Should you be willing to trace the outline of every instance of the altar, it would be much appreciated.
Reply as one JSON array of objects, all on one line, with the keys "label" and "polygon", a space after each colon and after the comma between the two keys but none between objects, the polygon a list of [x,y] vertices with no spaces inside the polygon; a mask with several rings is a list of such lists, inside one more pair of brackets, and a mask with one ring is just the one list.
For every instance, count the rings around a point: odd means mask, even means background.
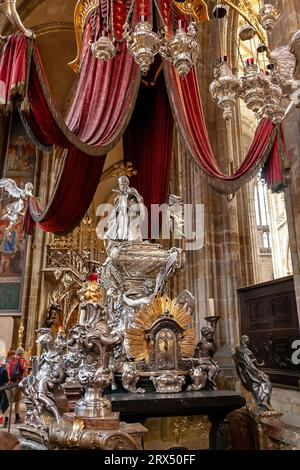
[{"label": "altar", "polygon": [[[209,431],[209,450],[215,450],[218,448],[217,443],[217,439],[221,424],[229,413],[244,406],[245,402],[244,398],[237,392],[222,390],[214,391],[183,392],[171,394],[147,393],[143,395],[136,395],[128,393],[118,393],[114,394],[110,397],[113,411],[119,411],[121,419],[127,422],[139,422],[145,425],[147,419],[156,417],[159,418],[170,417],[207,416],[208,420],[211,425]],[[148,434],[152,430],[148,428]]]}]

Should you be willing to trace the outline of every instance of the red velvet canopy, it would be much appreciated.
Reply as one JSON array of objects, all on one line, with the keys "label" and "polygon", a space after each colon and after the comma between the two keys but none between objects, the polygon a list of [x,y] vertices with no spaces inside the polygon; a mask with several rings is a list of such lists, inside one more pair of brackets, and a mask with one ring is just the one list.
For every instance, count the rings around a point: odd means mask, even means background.
[{"label": "red velvet canopy", "polygon": [[[90,205],[100,179],[106,154],[123,134],[133,111],[139,87],[140,77],[138,68],[123,42],[119,44],[120,53],[110,62],[97,61],[91,54],[90,43],[93,28],[92,21],[88,21],[84,33],[80,75],[70,111],[65,122],[59,112],[51,96],[36,43],[30,41],[20,34],[8,38],[0,65],[0,105],[7,111],[12,109],[13,100],[23,99],[22,115],[30,134],[42,147],[56,145],[66,149],[63,165],[54,191],[46,209],[42,210],[35,198],[30,200],[30,214],[43,230],[55,233],[66,233],[78,224]],[[234,192],[257,172],[262,165],[266,165],[265,175],[269,185],[278,187],[282,180],[281,129],[265,118],[259,125],[252,144],[240,168],[231,177],[222,173],[213,155],[206,127],[196,73],[193,68],[184,80],[178,76],[171,64],[165,62],[164,69],[169,97],[175,120],[193,160],[208,178],[211,185],[220,192],[227,194]],[[173,120],[163,82],[162,77],[154,90],[141,90],[136,109],[124,140],[125,159],[132,162],[138,170],[138,177],[134,183],[145,198],[147,204],[166,202],[171,164]]]},{"label": "red velvet canopy", "polygon": [[174,123],[165,86],[163,75],[160,75],[155,87],[148,87],[141,85],[140,90],[133,115],[124,135],[123,141],[124,149],[124,157],[127,162],[132,162],[133,166],[137,171],[137,175],[131,178],[131,183],[143,196],[146,207],[150,207],[153,204],[160,204],[167,201],[168,195],[170,173],[172,156],[173,130]]},{"label": "red velvet canopy", "polygon": [[214,157],[207,132],[198,83],[194,67],[185,78],[181,79],[170,63],[165,63],[165,74],[171,105],[184,141],[195,163],[209,179],[209,183],[218,191],[225,194],[233,193],[254,176],[268,159],[271,154],[272,158],[267,162],[273,166],[272,170],[266,173],[267,183],[271,188],[278,185],[283,178],[280,153],[278,144],[278,140],[281,136],[281,126],[275,126],[270,119],[262,119],[258,126],[251,146],[241,165],[233,175],[226,175],[220,169]]}]

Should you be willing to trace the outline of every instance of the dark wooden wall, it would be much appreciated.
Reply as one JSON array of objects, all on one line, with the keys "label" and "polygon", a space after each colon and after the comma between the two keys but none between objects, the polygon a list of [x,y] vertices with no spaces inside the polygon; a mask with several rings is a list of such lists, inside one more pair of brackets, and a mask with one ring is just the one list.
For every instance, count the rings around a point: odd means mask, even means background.
[{"label": "dark wooden wall", "polygon": [[300,382],[300,365],[296,365],[292,363],[292,355],[294,351],[292,348],[293,341],[300,338],[299,326],[293,276],[240,289],[238,291],[240,309],[241,329],[241,334],[247,334],[250,338],[250,347],[261,364],[263,362],[263,368],[270,376],[272,383],[298,389]]}]

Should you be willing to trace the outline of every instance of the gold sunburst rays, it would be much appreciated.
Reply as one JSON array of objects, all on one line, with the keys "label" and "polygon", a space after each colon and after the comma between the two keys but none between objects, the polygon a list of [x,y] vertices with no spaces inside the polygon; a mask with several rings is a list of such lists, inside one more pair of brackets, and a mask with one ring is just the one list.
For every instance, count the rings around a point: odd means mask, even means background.
[{"label": "gold sunburst rays", "polygon": [[180,348],[181,356],[184,358],[190,358],[194,356],[196,346],[197,338],[197,334],[195,329],[194,328],[190,328],[183,333],[182,338],[180,344]]},{"label": "gold sunburst rays", "polygon": [[176,299],[171,300],[168,296],[162,296],[154,299],[151,303],[140,308],[136,315],[133,325],[126,333],[126,340],[130,354],[134,359],[136,361],[149,361],[150,347],[149,341],[147,338],[147,332],[160,317],[173,319],[184,331],[180,343],[180,348],[182,357],[192,357],[194,353],[196,345],[196,331],[192,328],[187,329],[192,319],[191,314],[175,301]]},{"label": "gold sunburst rays", "polygon": [[125,334],[130,354],[134,359],[136,361],[142,361],[149,362],[149,342],[145,336],[145,331],[141,329],[135,329],[133,328],[129,330]]},{"label": "gold sunburst rays", "polygon": [[150,304],[142,306],[137,313],[134,322],[134,327],[138,329],[146,330],[150,329],[153,324],[159,317],[164,316],[171,318],[175,321],[185,330],[191,322],[192,319],[191,314],[180,305],[176,301],[176,299],[171,300],[168,296],[156,297]]}]

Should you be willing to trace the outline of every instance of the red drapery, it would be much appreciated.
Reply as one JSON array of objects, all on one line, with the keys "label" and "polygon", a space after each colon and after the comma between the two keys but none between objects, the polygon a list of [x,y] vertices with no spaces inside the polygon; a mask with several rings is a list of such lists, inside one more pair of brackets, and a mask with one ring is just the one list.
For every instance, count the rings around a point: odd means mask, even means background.
[{"label": "red drapery", "polygon": [[[106,152],[112,148],[121,137],[131,116],[139,85],[139,71],[124,43],[120,47],[120,52],[113,61],[103,62],[94,59],[91,54],[89,44],[91,33],[91,21],[87,26],[84,42],[81,71],[73,103],[65,123],[53,102],[36,45],[31,62],[27,61],[30,71],[26,88],[26,62],[28,41],[24,36],[18,35],[10,37],[6,46],[0,69],[0,76],[6,85],[1,91],[0,98],[3,104],[9,104],[13,98],[9,94],[9,86],[12,91],[17,88],[28,92],[29,110],[23,112],[23,117],[35,139],[43,145],[57,145],[67,150],[56,187],[47,207],[43,212],[35,198],[31,199],[29,206],[31,215],[43,230],[55,233],[64,233],[72,230],[80,221],[89,207],[98,185],[104,164]],[[9,68],[6,64],[7,58],[11,58]],[[28,222],[26,226],[33,226]]]},{"label": "red drapery", "polygon": [[256,174],[268,159],[269,170],[265,172],[268,185],[274,189],[283,178],[281,159],[278,142],[281,137],[281,131],[280,126],[275,126],[270,119],[264,119],[260,122],[249,150],[240,168],[231,176],[225,174],[220,170],[216,161],[209,141],[195,69],[193,67],[186,77],[182,78],[176,73],[172,65],[165,63],[164,68],[169,96],[173,111],[185,143],[193,159],[197,165],[209,179],[209,183],[218,191],[224,194],[229,194],[236,191]]},{"label": "red drapery", "polygon": [[132,183],[144,197],[146,207],[150,208],[150,204],[159,204],[167,202],[172,154],[173,128],[173,119],[169,103],[163,76],[161,74],[155,86],[150,88],[141,85],[134,112],[129,125],[124,135],[124,159],[133,163],[133,167],[137,170],[137,175],[132,178]]},{"label": "red drapery", "polygon": [[24,96],[26,84],[26,76],[28,55],[26,53],[26,41],[25,37],[21,35],[17,35],[9,38],[2,57],[0,67],[0,106],[5,112],[12,111],[13,103],[13,98],[17,95]]},{"label": "red drapery", "polygon": [[[0,105],[10,111],[15,95],[25,96],[23,108],[29,107],[27,112],[23,111],[23,117],[35,139],[45,146],[56,144],[67,150],[55,190],[45,211],[40,208],[36,198],[29,203],[31,215],[42,229],[56,233],[64,233],[71,230],[84,215],[95,193],[107,151],[113,147],[124,131],[132,113],[139,84],[139,71],[124,43],[120,44],[120,54],[111,62],[101,62],[92,57],[89,44],[92,32],[92,22],[88,20],[83,40],[82,67],[72,107],[65,123],[53,102],[36,45],[31,43],[22,35],[9,37],[0,66]],[[240,168],[231,177],[221,172],[212,152],[205,123],[196,74],[194,69],[182,80],[170,64],[166,63],[164,67],[169,96],[175,118],[192,157],[215,189],[225,194],[232,193],[258,172],[259,168],[266,162],[265,174],[269,186],[278,188],[282,181],[282,171],[281,158],[284,158],[280,143],[282,139],[280,126],[275,127],[270,120],[264,119],[259,125],[253,142]],[[125,138],[125,155],[140,172],[134,183],[144,196],[147,204],[164,202],[167,193],[172,147],[172,123],[161,81],[159,93],[153,92],[150,109],[139,104],[131,126]]]}]

